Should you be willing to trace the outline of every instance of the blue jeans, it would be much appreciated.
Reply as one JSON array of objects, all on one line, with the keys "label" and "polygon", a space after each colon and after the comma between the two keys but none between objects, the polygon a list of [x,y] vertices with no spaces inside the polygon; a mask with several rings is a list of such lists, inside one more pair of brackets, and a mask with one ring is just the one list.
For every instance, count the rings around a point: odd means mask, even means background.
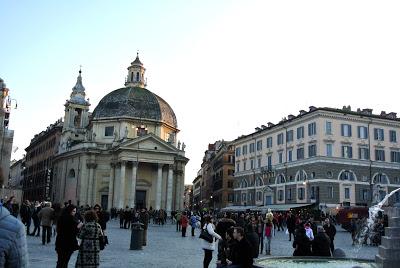
[{"label": "blue jeans", "polygon": [[266,240],[265,238],[265,246],[266,252],[267,254],[269,253],[270,255],[271,249],[271,236],[265,236]]}]

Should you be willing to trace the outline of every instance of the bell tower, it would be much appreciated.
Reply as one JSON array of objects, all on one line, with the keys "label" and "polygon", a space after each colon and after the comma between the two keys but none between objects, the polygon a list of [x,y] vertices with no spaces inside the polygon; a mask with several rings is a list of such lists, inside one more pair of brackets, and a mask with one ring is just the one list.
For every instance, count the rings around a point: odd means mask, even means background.
[{"label": "bell tower", "polygon": [[85,89],[82,83],[81,69],[80,68],[76,83],[71,92],[70,99],[66,101],[65,105],[65,112],[63,128],[62,133],[62,142],[61,146],[63,149],[67,149],[71,146],[73,141],[82,141],[85,139],[86,129],[89,123],[89,108],[90,104],[88,100],[85,99]]},{"label": "bell tower", "polygon": [[145,79],[144,75],[146,70],[143,66],[142,62],[140,60],[138,54],[139,54],[137,51],[137,56],[136,58],[127,69],[128,69],[128,75],[125,84],[125,86],[130,87],[139,87],[144,88],[147,86],[147,82]]}]

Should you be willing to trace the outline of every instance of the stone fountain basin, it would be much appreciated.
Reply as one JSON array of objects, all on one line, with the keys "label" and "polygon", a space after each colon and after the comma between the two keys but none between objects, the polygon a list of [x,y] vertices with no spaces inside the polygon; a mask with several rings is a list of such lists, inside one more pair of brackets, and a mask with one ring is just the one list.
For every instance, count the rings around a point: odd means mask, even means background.
[{"label": "stone fountain basin", "polygon": [[257,260],[255,264],[257,267],[274,268],[331,268],[376,268],[375,262],[372,260],[359,259],[343,258],[337,258],[315,257],[265,257]]}]

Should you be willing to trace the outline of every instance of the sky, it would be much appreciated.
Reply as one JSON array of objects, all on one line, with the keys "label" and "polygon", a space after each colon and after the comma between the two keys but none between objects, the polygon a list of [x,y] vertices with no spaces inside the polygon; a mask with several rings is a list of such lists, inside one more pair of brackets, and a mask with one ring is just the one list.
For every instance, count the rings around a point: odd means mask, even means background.
[{"label": "sky", "polygon": [[104,95],[123,86],[129,64],[135,59],[137,50],[147,70],[148,89],[165,99],[175,111],[179,130],[178,139],[186,144],[186,155],[190,160],[186,167],[185,183],[191,183],[196,175],[208,144],[223,139],[228,141],[253,132],[255,127],[271,122],[276,123],[289,114],[297,115],[299,110],[308,110],[309,106],[341,108],[350,104],[353,110],[360,108],[373,108],[375,113],[383,111],[400,113],[399,97],[400,79],[400,1],[274,1],[236,0],[142,1],[23,1],[0,1],[1,20],[0,73],[10,91],[10,96],[18,102],[18,109],[12,110],[9,128],[15,130],[13,159],[21,158],[34,135],[64,116],[64,104],[74,85],[81,64],[83,81],[92,111]]}]

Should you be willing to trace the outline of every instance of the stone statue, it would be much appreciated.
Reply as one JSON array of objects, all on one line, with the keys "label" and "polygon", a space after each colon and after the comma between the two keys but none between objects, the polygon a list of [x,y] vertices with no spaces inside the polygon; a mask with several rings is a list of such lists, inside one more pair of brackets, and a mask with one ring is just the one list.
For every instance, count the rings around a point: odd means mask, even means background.
[{"label": "stone statue", "polygon": [[71,139],[70,136],[67,140],[66,145],[66,149],[69,149],[71,146]]},{"label": "stone statue", "polygon": [[182,151],[185,151],[185,148],[186,146],[184,142],[182,144]]},{"label": "stone statue", "polygon": [[177,146],[178,150],[180,150],[181,144],[180,140],[179,142],[178,140],[178,148]]},{"label": "stone statue", "polygon": [[373,194],[373,203],[377,204],[378,203],[381,201],[380,198],[380,187],[379,185],[375,185],[374,187]]},{"label": "stone statue", "polygon": [[126,125],[124,133],[124,137],[125,139],[128,138],[128,128]]}]

